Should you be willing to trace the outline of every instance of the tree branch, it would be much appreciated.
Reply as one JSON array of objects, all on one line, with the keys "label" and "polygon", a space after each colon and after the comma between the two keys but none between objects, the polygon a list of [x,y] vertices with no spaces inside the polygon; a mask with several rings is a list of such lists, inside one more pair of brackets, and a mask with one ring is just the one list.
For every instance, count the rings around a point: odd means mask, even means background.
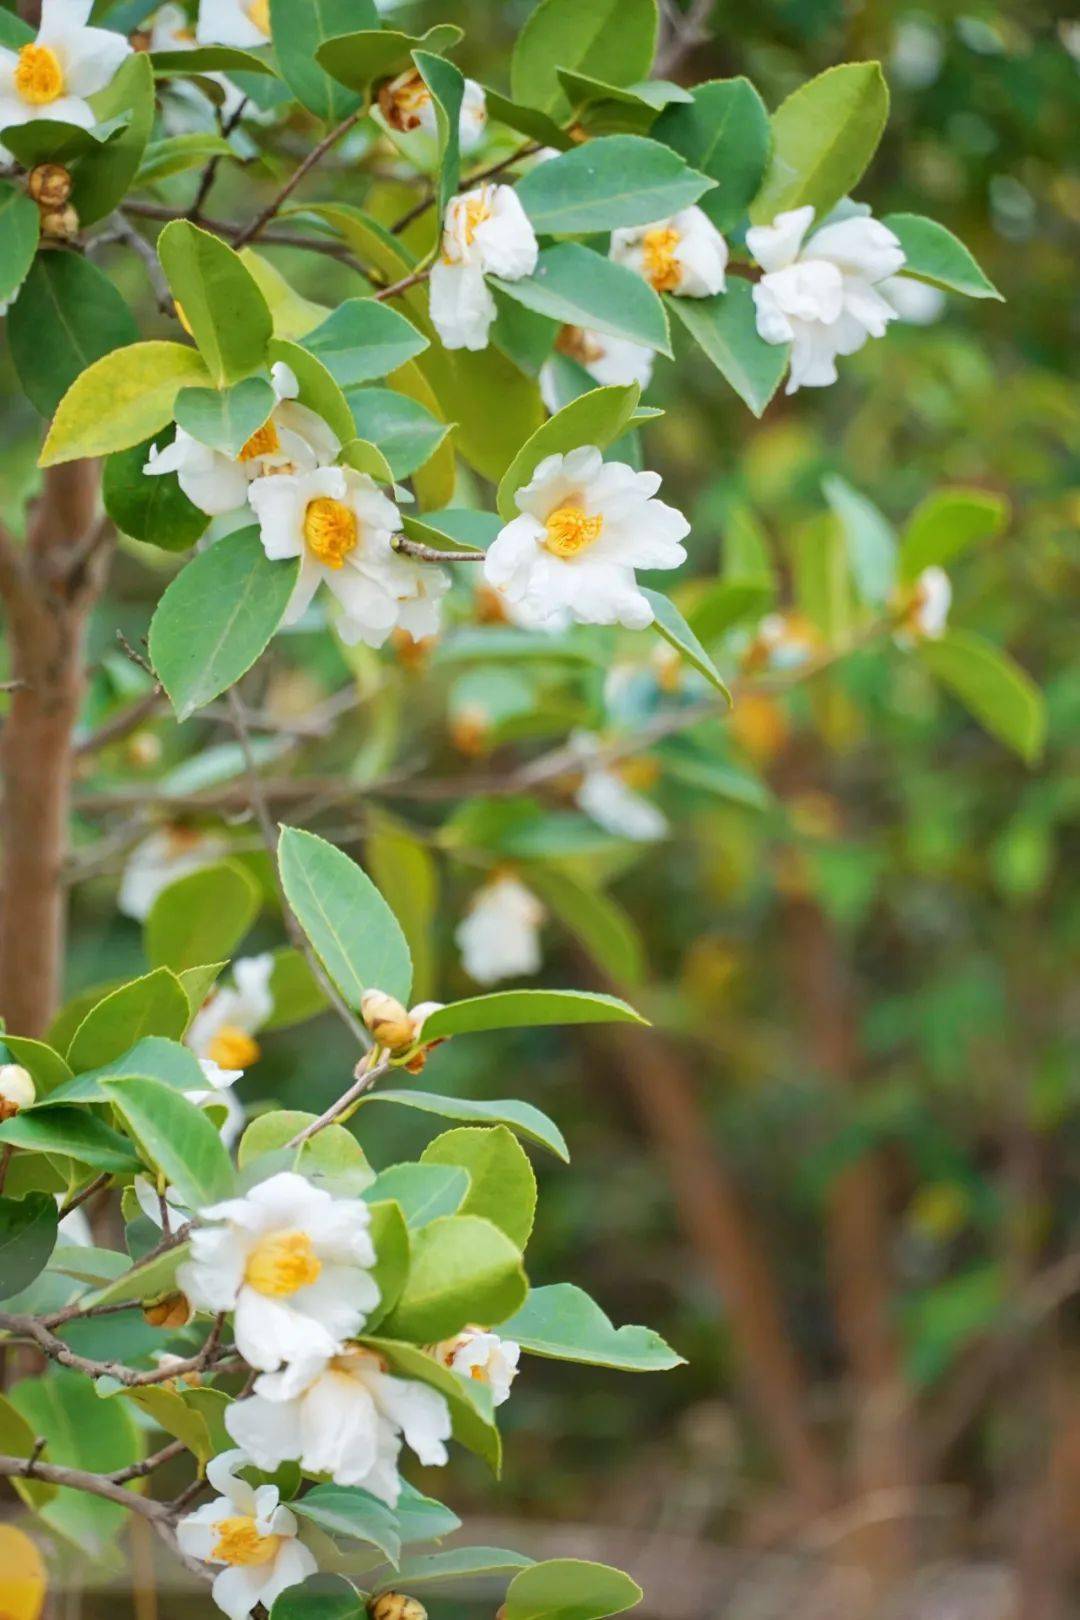
[{"label": "tree branch", "polygon": [[320,162],[323,157],[360,119],[363,109],[358,109],[336,126],[307,154],[275,196],[252,222],[239,233],[233,244],[236,251],[256,240],[308,173]]}]

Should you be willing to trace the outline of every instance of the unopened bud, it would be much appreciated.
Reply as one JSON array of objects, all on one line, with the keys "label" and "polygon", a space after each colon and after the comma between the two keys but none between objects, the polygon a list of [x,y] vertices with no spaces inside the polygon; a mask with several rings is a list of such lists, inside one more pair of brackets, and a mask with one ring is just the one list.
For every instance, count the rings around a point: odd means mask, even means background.
[{"label": "unopened bud", "polygon": [[186,1295],[181,1292],[174,1292],[144,1306],[142,1312],[145,1321],[152,1327],[164,1329],[177,1329],[187,1326],[194,1314],[192,1306]]},{"label": "unopened bud", "polygon": [[60,209],[67,203],[71,195],[73,183],[71,173],[61,165],[56,163],[43,163],[31,168],[27,178],[27,190],[32,199],[45,209]]},{"label": "unopened bud", "polygon": [[0,1066],[0,1121],[11,1118],[22,1109],[32,1106],[36,1098],[36,1088],[33,1078],[27,1070],[19,1064],[10,1063]]},{"label": "unopened bud", "polygon": [[67,204],[57,208],[43,208],[41,214],[41,230],[43,237],[56,241],[71,241],[77,236],[80,226],[78,214],[72,205]]},{"label": "unopened bud", "polygon": [[504,1603],[499,1606],[496,1612],[495,1620],[507,1620],[507,1605]]},{"label": "unopened bud", "polygon": [[126,750],[127,758],[131,765],[140,768],[147,768],[158,764],[162,757],[163,748],[161,740],[153,731],[138,731],[128,741]]},{"label": "unopened bud", "polygon": [[419,1600],[399,1592],[389,1591],[375,1596],[368,1605],[368,1612],[372,1620],[427,1620],[427,1610]]},{"label": "unopened bud", "polygon": [[392,1053],[403,1052],[413,1045],[415,1039],[409,1015],[404,1006],[394,997],[377,989],[368,989],[361,998],[361,1013],[366,1025],[378,1044]]},{"label": "unopened bud", "polygon": [[487,711],[479,705],[466,705],[452,717],[449,728],[450,739],[455,749],[466,758],[477,758],[489,752],[491,744],[491,720]]}]

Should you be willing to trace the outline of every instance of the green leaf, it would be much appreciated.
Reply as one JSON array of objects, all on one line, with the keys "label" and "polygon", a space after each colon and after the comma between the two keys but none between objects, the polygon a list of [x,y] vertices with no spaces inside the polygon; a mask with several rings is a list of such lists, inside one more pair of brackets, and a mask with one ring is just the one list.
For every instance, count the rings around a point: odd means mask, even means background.
[{"label": "green leaf", "polygon": [[352,437],[342,448],[340,459],[342,463],[368,475],[377,482],[393,483],[394,474],[383,452],[373,443],[361,437]]},{"label": "green leaf", "polygon": [[418,1542],[437,1541],[461,1527],[461,1521],[452,1511],[436,1500],[423,1495],[403,1479],[396,1509],[403,1546]]},{"label": "green leaf", "polygon": [[130,1401],[151,1417],[158,1428],[181,1441],[196,1459],[201,1471],[215,1451],[206,1421],[200,1413],[189,1406],[177,1391],[161,1386],[149,1386],[145,1388],[126,1388],[118,1391],[117,1395]]},{"label": "green leaf", "polygon": [[708,298],[668,297],[668,307],[679,319],[704,352],[756,417],[760,417],[772,398],[787,368],[791,345],[766,343],[757,332],[752,284],[745,279],[732,276],[724,293]]},{"label": "green leaf", "polygon": [[153,185],[163,180],[196,167],[201,167],[215,157],[236,157],[237,153],[225,137],[205,130],[165,137],[148,145],[136,178],[136,185],[141,187]]},{"label": "green leaf", "polygon": [[153,1300],[173,1289],[178,1266],[188,1257],[190,1245],[185,1243],[177,1245],[148,1261],[134,1266],[118,1278],[98,1291],[88,1303],[106,1305]]},{"label": "green leaf", "polygon": [[642,593],[653,608],[655,630],[696,670],[731,703],[731,696],[713,661],[670,598],[652,590],[642,588]]},{"label": "green leaf", "polygon": [[436,214],[431,222],[437,238],[446,209],[458,189],[460,173],[459,125],[465,82],[460,70],[452,63],[441,56],[417,49],[413,54],[413,62],[431,94],[436,120],[437,169],[436,190]]},{"label": "green leaf", "polygon": [[401,1545],[393,1510],[373,1495],[358,1487],[327,1483],[317,1485],[301,1497],[294,1497],[289,1504],[292,1512],[333,1536],[370,1543],[378,1548],[392,1561],[397,1561]]},{"label": "green leaf", "polygon": [[371,1202],[371,1238],[378,1259],[371,1275],[379,1290],[379,1303],[367,1316],[368,1331],[376,1329],[397,1304],[407,1280],[411,1258],[409,1231],[401,1207],[392,1198]]},{"label": "green leaf", "polygon": [[186,1029],[190,1014],[187,998],[176,976],[165,967],[160,968],[115,990],[96,1003],[78,1026],[65,1056],[74,1072],[100,1067],[127,1053],[143,1036],[156,1035],[179,1041]]},{"label": "green leaf", "polygon": [[299,386],[298,400],[320,416],[344,445],[355,433],[351,412],[342,390],[323,361],[299,344],[275,337],[270,344],[267,357],[270,363],[282,361],[293,371]]},{"label": "green leaf", "polygon": [[336,124],[358,109],[362,98],[332,79],[316,59],[320,47],[329,39],[357,27],[378,28],[379,17],[374,0],[270,0],[271,29],[276,56],[282,75],[300,102],[319,118]]},{"label": "green leaf", "polygon": [[187,550],[198,540],[210,522],[210,517],[195,506],[181,489],[176,473],[147,476],[144,471],[153,442],[152,438],[130,449],[108,456],[104,463],[102,493],[105,509],[122,533],[168,551]]},{"label": "green leaf", "polygon": [[139,1169],[140,1162],[126,1138],[113,1130],[100,1119],[81,1108],[60,1105],[37,1108],[21,1112],[0,1125],[0,1141],[28,1150],[67,1155],[93,1169],[120,1173]]},{"label": "green leaf", "polygon": [[[0,1394],[0,1450],[6,1455],[27,1458],[34,1454],[37,1436],[26,1420],[4,1395]],[[38,1509],[55,1496],[57,1487],[42,1482],[12,1477],[11,1484],[28,1506]]]},{"label": "green leaf", "polygon": [[372,811],[368,819],[369,830],[365,845],[365,854],[374,882],[387,900],[403,931],[413,963],[412,999],[420,1001],[431,997],[435,974],[433,940],[439,888],[438,867],[428,846],[387,816]]},{"label": "green leaf", "polygon": [[387,1338],[365,1336],[360,1342],[382,1355],[394,1373],[428,1384],[439,1390],[447,1399],[451,1414],[453,1438],[486,1461],[497,1474],[501,1461],[501,1441],[493,1418],[490,1390],[486,1385],[453,1372],[443,1366],[419,1346]]},{"label": "green leaf", "polygon": [[608,895],[560,870],[537,864],[528,870],[527,884],[580,942],[595,962],[617,983],[636,984],[644,977],[644,946],[640,935],[629,914]]},{"label": "green leaf", "polygon": [[[9,1298],[25,1289],[45,1268],[56,1242],[58,1215],[55,1199],[47,1192],[31,1191],[22,1199],[0,1197],[0,1298]],[[6,1124],[16,1124],[20,1115]]]},{"label": "green leaf", "polygon": [[545,234],[585,234],[623,226],[644,225],[675,213],[693,204],[714,185],[712,180],[688,166],[677,153],[653,140],[635,135],[613,135],[592,140],[531,169],[517,187],[518,196],[536,231]]},{"label": "green leaf", "polygon": [[568,452],[583,445],[593,445],[602,450],[622,435],[632,418],[640,396],[640,386],[635,384],[595,388],[573,400],[544,423],[526,442],[513,458],[499,485],[497,499],[498,512],[507,521],[516,516],[518,511],[514,497],[517,491],[530,481],[539,463],[549,455]]},{"label": "green leaf", "polygon": [[240,862],[223,861],[182,877],[163,889],[152,905],[145,927],[146,955],[153,966],[165,965],[176,972],[211,961],[228,960],[249,930],[260,908],[261,894],[257,884]]},{"label": "green leaf", "polygon": [[468,1173],[468,1189],[457,1213],[483,1217],[500,1230],[523,1252],[529,1240],[534,1222],[537,1196],[536,1179],[528,1158],[513,1133],[503,1125],[485,1128],[461,1127],[444,1133],[428,1144],[421,1156],[422,1167],[460,1167]]},{"label": "green leaf", "polygon": [[200,1008],[210,993],[227,964],[223,961],[200,964],[179,971],[177,975],[184,989],[193,1016]]},{"label": "green leaf", "polygon": [[[124,61],[109,84],[90,99],[98,124],[105,124],[114,119],[125,120],[120,133],[81,158],[74,172],[72,201],[84,229],[112,212],[121,202],[134,181],[152,131],[155,112],[153,73],[146,53],[135,52]],[[150,430],[145,427],[141,438]]]},{"label": "green leaf", "polygon": [[518,446],[543,423],[545,414],[537,383],[492,345],[480,352],[446,350],[434,344],[416,363],[433,390],[444,419],[455,424],[454,441],[462,456],[482,476],[495,483],[503,476]]},{"label": "green leaf", "polygon": [[506,1593],[505,1620],[598,1620],[633,1607],[644,1597],[640,1587],[626,1574],[609,1566],[575,1559],[558,1559],[536,1564],[514,1577]]},{"label": "green leaf", "polygon": [[994,539],[1004,530],[1009,514],[1008,501],[996,493],[979,489],[947,488],[930,494],[914,512],[902,537],[900,551],[900,577],[903,582],[913,582],[925,568],[933,566],[945,567],[973,545]]},{"label": "green leaf", "polygon": [[375,446],[385,458],[392,477],[399,480],[409,477],[435,454],[451,429],[416,401],[388,388],[364,387],[351,392],[348,397],[357,432]]},{"label": "green leaf", "polygon": [[64,1058],[51,1045],[30,1038],[13,1036],[4,1031],[2,1039],[9,1051],[13,1060],[26,1068],[34,1080],[39,1103],[43,1097],[71,1078],[72,1071]]},{"label": "green leaf", "polygon": [[265,1028],[270,1030],[290,1027],[307,1020],[324,1011],[328,1004],[325,993],[316,980],[309,964],[302,952],[294,948],[286,947],[274,952],[274,964],[270,981],[270,992],[273,1003],[273,1012]]},{"label": "green leaf", "polygon": [[198,351],[186,345],[165,341],[140,342],[109,353],[83,371],[60,401],[38,462],[42,468],[73,460],[111,454],[143,443],[171,422],[176,394],[186,385],[205,385],[210,376]]},{"label": "green leaf", "polygon": [[0,301],[6,302],[12,298],[21,286],[34,260],[40,233],[40,212],[36,205],[23,190],[3,181],[0,185]]},{"label": "green leaf", "polygon": [[8,332],[13,361],[24,391],[43,416],[51,416],[70,386],[93,361],[138,339],[138,327],[132,314],[111,281],[84,255],[65,252],[44,252],[37,257],[8,316]]},{"label": "green leaf", "polygon": [[541,251],[534,275],[512,282],[490,277],[491,283],[510,298],[551,319],[624,338],[671,356],[667,318],[663,304],[648,282],[627,268],[580,244],[566,242]]},{"label": "green leaf", "polygon": [[247,1126],[238,1145],[238,1162],[241,1169],[258,1164],[259,1158],[273,1154],[282,1161],[275,1167],[293,1169],[330,1188],[339,1196],[354,1197],[371,1186],[374,1174],[358,1141],[344,1125],[327,1125],[316,1135],[293,1149],[286,1145],[306,1127],[316,1122],[317,1115],[301,1110],[274,1110],[259,1116]]},{"label": "green leaf", "polygon": [[466,1170],[453,1163],[410,1163],[391,1166],[380,1172],[366,1192],[367,1201],[374,1203],[392,1199],[400,1208],[409,1227],[418,1228],[441,1216],[457,1213],[469,1188],[469,1176]]},{"label": "green leaf", "polygon": [[489,120],[500,123],[528,137],[539,145],[557,150],[569,150],[575,143],[573,136],[548,114],[534,107],[508,98],[489,86],[484,86]]},{"label": "green leaf", "polygon": [[772,145],[772,131],[766,107],[756,89],[745,77],[711,80],[695,87],[688,103],[668,106],[652,126],[652,138],[671,147],[690,165],[716,182],[716,187],[702,197],[699,205],[719,230],[728,233],[740,224],[758,191],[769,162]]},{"label": "green leaf", "polygon": [[371,299],[353,298],[345,301],[323,322],[305,335],[302,346],[320,359],[343,390],[387,375],[428,347],[428,340],[398,311]]},{"label": "green leaf", "polygon": [[405,1286],[390,1316],[381,1324],[383,1333],[422,1344],[447,1339],[470,1323],[491,1324],[505,1319],[523,1303],[528,1287],[517,1246],[487,1219],[465,1214],[440,1217],[411,1235],[411,1261]]},{"label": "green leaf", "polygon": [[753,222],[769,224],[781,212],[812,204],[819,224],[840,199],[852,191],[872,159],[887,120],[890,94],[877,61],[836,65],[791,93],[772,116],[773,146],[771,162],[762,187],[750,209]]},{"label": "green leaf", "polygon": [[1045,741],[1046,717],[1044,697],[1029,675],[1007,653],[973,633],[953,630],[940,638],[919,642],[920,657],[937,679],[949,688],[970,712],[990,732],[1032,765],[1039,758]]},{"label": "green leaf", "polygon": [[283,1591],[270,1610],[271,1620],[362,1620],[365,1613],[364,1605],[354,1586],[342,1576],[317,1573]]},{"label": "green leaf", "polygon": [[265,363],[273,326],[270,310],[251,273],[236,252],[217,237],[185,220],[174,220],[163,229],[157,243],[158,254],[174,298],[181,309],[216,386],[222,387],[246,376]]},{"label": "green leaf", "polygon": [[235,460],[254,433],[267,422],[276,401],[274,390],[264,378],[249,377],[228,389],[185,388],[178,394],[174,408],[177,425],[201,443]]},{"label": "green leaf", "polygon": [[205,1078],[193,1052],[177,1040],[149,1036],[138,1040],[132,1046],[102,1065],[85,1071],[59,1085],[38,1104],[39,1108],[72,1103],[103,1103],[109,1100],[101,1081],[120,1078],[155,1078],[179,1091],[205,1089]]},{"label": "green leaf", "polygon": [[969,250],[943,226],[931,219],[916,215],[898,213],[885,216],[882,222],[897,235],[905,254],[904,273],[974,298],[1003,300],[1003,296],[984,273]]},{"label": "green leaf", "polygon": [[317,61],[341,83],[365,94],[375,81],[393,77],[413,64],[413,50],[419,48],[428,52],[447,51],[462,38],[462,30],[453,24],[437,24],[419,37],[388,28],[379,28],[376,23],[370,28],[341,33],[320,46],[316,53]]},{"label": "green leaf", "polygon": [[474,1580],[530,1567],[534,1560],[523,1554],[511,1550],[479,1547],[457,1547],[442,1552],[404,1559],[392,1576],[378,1583],[377,1589],[406,1588],[411,1592],[414,1587],[450,1582],[456,1580]]},{"label": "green leaf", "polygon": [[177,1191],[184,1203],[194,1211],[227,1198],[233,1187],[233,1171],[227,1153],[216,1128],[204,1112],[178,1092],[156,1080],[132,1079],[104,1082],[104,1088],[153,1165]]},{"label": "green leaf", "polygon": [[165,590],[151,622],[149,640],[150,656],[179,720],[184,720],[236,682],[264,650],[281,621],[293,589],[299,565],[297,560],[271,561],[263,551],[257,528],[251,527],[224,536],[186,566]]},{"label": "green leaf", "polygon": [[632,1008],[619,998],[597,992],[524,989],[494,992],[469,998],[440,1008],[428,1015],[422,1027],[422,1039],[426,1041],[481,1031],[557,1024],[574,1025],[615,1022],[648,1023]]},{"label": "green leaf", "polygon": [[520,1135],[545,1147],[565,1162],[569,1162],[569,1154],[564,1137],[552,1121],[533,1105],[514,1099],[483,1100],[445,1096],[414,1090],[379,1089],[370,1093],[362,1099],[364,1106],[379,1102],[390,1102],[455,1120],[505,1124]]},{"label": "green leaf", "polygon": [[892,591],[896,576],[896,538],[891,524],[871,501],[838,476],[830,475],[823,480],[822,488],[828,502],[839,521],[846,545],[852,576],[861,599],[875,606],[883,606]]},{"label": "green leaf", "polygon": [[241,72],[277,77],[275,68],[267,56],[233,46],[221,45],[204,45],[189,49],[154,51],[149,54],[156,78],[166,77]]},{"label": "green leaf", "polygon": [[352,1007],[358,1007],[365,988],[377,988],[407,1003],[410,993],[412,970],[407,944],[395,916],[365,872],[344,853],[317,836],[294,828],[283,826],[278,849],[280,873],[287,900],[335,984]]},{"label": "green leaf", "polygon": [[[559,82],[558,67],[601,76],[616,87],[647,78],[655,50],[658,25],[657,0],[541,0],[518,34],[511,60],[511,93],[515,100],[561,118],[571,109]],[[660,210],[653,218],[671,210]]]},{"label": "green leaf", "polygon": [[646,80],[624,87],[615,86],[601,79],[559,67],[557,77],[573,109],[574,124],[592,135],[615,133],[648,134],[662,108],[672,103],[689,103],[692,98],[688,90],[667,80]]},{"label": "green leaf", "polygon": [[517,1342],[531,1354],[634,1372],[664,1371],[684,1364],[683,1358],[676,1354],[657,1333],[647,1328],[627,1325],[616,1329],[600,1307],[581,1289],[569,1283],[535,1288],[515,1316],[499,1325],[500,1334]]}]

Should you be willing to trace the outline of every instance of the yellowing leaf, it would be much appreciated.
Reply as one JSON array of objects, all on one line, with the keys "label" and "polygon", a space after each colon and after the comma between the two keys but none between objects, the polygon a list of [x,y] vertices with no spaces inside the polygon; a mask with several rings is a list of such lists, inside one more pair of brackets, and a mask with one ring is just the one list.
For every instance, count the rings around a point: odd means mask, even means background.
[{"label": "yellowing leaf", "polygon": [[82,458],[99,456],[130,448],[163,429],[171,420],[176,394],[187,385],[206,385],[211,378],[197,350],[179,343],[157,340],[134,344],[111,352],[85,370],[61,398],[38,463],[42,468]]}]

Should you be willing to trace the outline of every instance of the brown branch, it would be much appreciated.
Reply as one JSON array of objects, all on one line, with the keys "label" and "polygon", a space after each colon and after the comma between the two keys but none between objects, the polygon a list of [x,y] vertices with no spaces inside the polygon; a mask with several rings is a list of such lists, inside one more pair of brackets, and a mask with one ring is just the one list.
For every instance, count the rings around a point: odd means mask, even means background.
[{"label": "brown branch", "polygon": [[141,1461],[121,1470],[114,1471],[109,1477],[116,1484],[123,1484],[132,1480],[145,1478],[157,1469],[187,1451],[188,1447],[182,1440],[174,1439],[158,1451]]},{"label": "brown branch", "polygon": [[233,245],[237,250],[256,240],[301,182],[331,148],[354,127],[362,115],[363,108],[352,113],[327,134],[305,157],[287,181],[261,212],[235,239]]},{"label": "brown branch", "polygon": [[81,757],[98,752],[113,743],[122,740],[134,731],[162,705],[163,694],[160,686],[155,684],[154,688],[133,703],[110,718],[76,744],[74,750],[76,757]]},{"label": "brown branch", "polygon": [[81,1469],[42,1462],[34,1457],[22,1458],[0,1454],[0,1477],[36,1479],[43,1482],[74,1489],[114,1502],[155,1522],[166,1522],[169,1517],[169,1511],[164,1504],[125,1488],[111,1476],[97,1474]]},{"label": "brown branch", "polygon": [[[159,1368],[148,1371],[140,1371],[113,1360],[98,1360],[80,1355],[35,1317],[22,1314],[0,1312],[0,1329],[33,1340],[48,1357],[70,1370],[80,1372],[91,1378],[109,1377],[128,1388],[140,1388],[167,1382],[191,1372],[205,1372],[207,1364],[202,1351],[196,1356],[176,1363],[165,1369]],[[223,1370],[227,1364],[225,1357],[214,1361],[215,1371]]]},{"label": "brown branch", "polygon": [[397,535],[393,541],[394,549],[417,560],[432,563],[482,563],[485,559],[485,551],[440,550],[412,540],[403,535]]},{"label": "brown branch", "polygon": [[349,1111],[377,1082],[390,1068],[389,1057],[371,1066],[365,1058],[357,1064],[355,1083],[344,1093],[321,1115],[296,1134],[285,1146],[290,1147],[299,1146]]}]

